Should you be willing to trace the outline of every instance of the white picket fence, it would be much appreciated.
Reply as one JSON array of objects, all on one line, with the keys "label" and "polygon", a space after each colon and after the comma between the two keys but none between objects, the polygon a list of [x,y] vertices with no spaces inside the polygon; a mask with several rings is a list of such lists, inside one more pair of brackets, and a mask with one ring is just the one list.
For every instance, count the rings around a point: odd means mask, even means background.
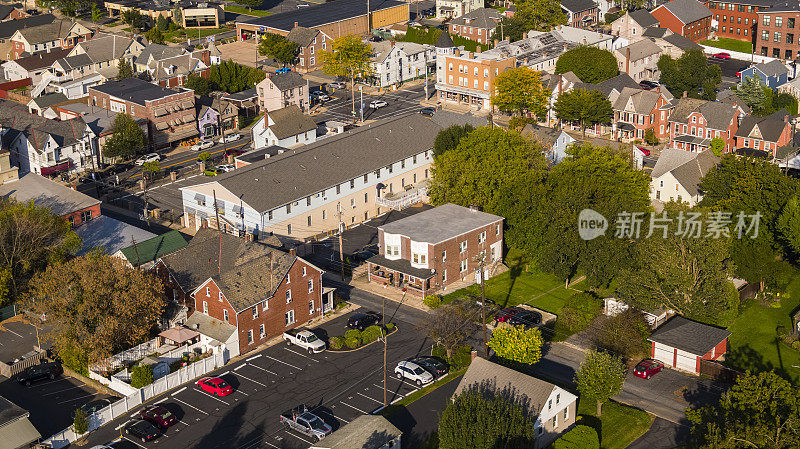
[{"label": "white picket fence", "polygon": [[90,371],[100,368],[103,370],[113,370],[127,363],[139,360],[155,352],[159,346],[159,338],[155,338],[124,351],[116,354],[98,363],[96,367],[90,367]]},{"label": "white picket fence", "polygon": [[781,60],[777,58],[755,54],[734,51],[712,46],[700,44],[705,54],[713,54],[723,52],[730,54],[732,59],[747,61],[751,61],[755,64],[762,63],[767,63],[776,60]]},{"label": "white picket fence", "polygon": [[[94,413],[89,416],[90,432],[124,414],[133,408],[152,398],[208,373],[226,364],[229,359],[229,352],[225,350],[214,354],[214,356],[203,359],[182,368],[177,371],[159,379],[112,404]],[[60,432],[53,435],[44,441],[54,449],[60,449],[74,441],[79,437],[68,427]]]}]

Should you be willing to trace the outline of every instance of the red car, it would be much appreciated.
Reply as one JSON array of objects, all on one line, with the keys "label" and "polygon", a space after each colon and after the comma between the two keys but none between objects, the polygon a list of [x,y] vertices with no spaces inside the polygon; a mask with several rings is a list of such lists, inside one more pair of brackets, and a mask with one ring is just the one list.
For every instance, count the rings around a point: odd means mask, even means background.
[{"label": "red car", "polygon": [[736,76],[737,78],[741,78],[742,76],[742,75],[741,71],[737,72],[736,71]]},{"label": "red car", "polygon": [[721,52],[711,55],[715,58],[720,59],[731,59],[731,55],[729,53],[725,52]]},{"label": "red car", "polygon": [[218,377],[206,377],[197,381],[196,385],[206,392],[212,394],[219,396],[225,396],[229,395],[233,392],[233,388],[222,379]]},{"label": "red car", "polygon": [[641,152],[642,152],[644,156],[650,156],[651,153],[650,150],[642,147],[638,147],[637,145],[637,149]]},{"label": "red car", "polygon": [[651,359],[647,359],[642,361],[635,367],[633,372],[635,376],[645,379],[648,379],[662,370],[664,366],[664,364],[656,360]]},{"label": "red car", "polygon": [[157,405],[150,405],[141,410],[140,413],[141,418],[154,424],[164,430],[174,425],[178,422],[177,417],[164,407]]},{"label": "red car", "polygon": [[500,310],[495,314],[495,319],[498,323],[505,322],[511,319],[511,318],[519,313],[525,310],[517,307],[508,307]]}]

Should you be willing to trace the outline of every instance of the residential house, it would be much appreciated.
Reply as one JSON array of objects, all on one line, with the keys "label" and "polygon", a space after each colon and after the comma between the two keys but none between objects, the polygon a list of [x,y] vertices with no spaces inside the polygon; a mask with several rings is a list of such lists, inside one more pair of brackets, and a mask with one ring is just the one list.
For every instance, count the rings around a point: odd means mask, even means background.
[{"label": "residential house", "polygon": [[779,150],[787,145],[793,143],[794,130],[790,120],[790,114],[783,109],[775,113],[766,117],[747,116],[742,119],[735,134],[735,144],[737,149],[752,149],[767,155],[773,158],[778,157]]},{"label": "residential house", "polygon": [[151,232],[113,218],[102,215],[78,227],[75,231],[82,240],[82,246],[77,255],[83,255],[93,250],[97,249],[109,255],[113,255],[133,242],[141,242],[157,236]]},{"label": "residential house", "polygon": [[[667,55],[674,59],[677,59],[683,55],[686,51],[693,50],[703,50],[703,48],[698,44],[678,34],[673,33],[669,30],[658,28],[650,28],[645,33],[645,37],[649,37],[662,51],[662,53]],[[663,36],[659,37],[649,35],[651,31],[655,31],[656,30],[663,30],[667,31]]]},{"label": "residential house", "polygon": [[524,373],[487,360],[481,357],[475,357],[456,388],[454,396],[473,390],[484,392],[485,394],[510,395],[520,403],[528,407],[535,420],[534,426],[536,438],[532,447],[536,449],[544,449],[573,426],[577,417],[577,396],[561,387]]},{"label": "residential house", "polygon": [[286,35],[286,39],[297,44],[299,48],[298,61],[293,68],[301,73],[305,73],[316,70],[321,69],[322,63],[319,53],[327,50],[328,44],[333,39],[323,32],[317,29],[298,26],[294,26],[290,32]]},{"label": "residential house", "polygon": [[743,81],[753,77],[757,77],[762,85],[776,89],[787,82],[789,70],[780,60],[773,60],[769,62],[755,64],[741,71],[741,80]]},{"label": "residential house", "polygon": [[290,71],[282,74],[267,74],[266,78],[257,84],[256,88],[258,95],[258,105],[261,111],[265,112],[283,108],[290,105],[296,105],[304,112],[308,111],[310,107],[309,98],[309,90],[307,81],[298,73]]},{"label": "residential house", "polygon": [[78,226],[101,216],[100,201],[76,190],[50,180],[35,173],[27,173],[15,180],[0,185],[0,198],[7,199],[13,199],[22,203],[33,201],[37,206],[49,208],[52,213],[66,219],[74,226]]},{"label": "residential house", "polygon": [[568,156],[567,150],[576,140],[571,135],[560,129],[544,127],[528,123],[522,130],[521,134],[541,144],[545,152],[545,156],[551,164],[556,164],[560,162]]},{"label": "residential house", "polygon": [[400,84],[406,81],[425,76],[427,72],[428,63],[434,61],[435,51],[433,47],[410,42],[397,42],[393,40],[392,41],[370,42],[372,53],[371,63],[374,75],[374,83],[380,87],[387,87]]},{"label": "residential house", "polygon": [[711,32],[711,11],[701,3],[696,0],[671,0],[657,7],[650,13],[658,20],[661,27],[670,29],[673,33],[681,35],[695,42],[706,40]]},{"label": "residential house", "polygon": [[652,344],[651,349],[651,356],[668,366],[679,370],[700,375],[704,360],[712,361],[721,359],[727,351],[729,346],[728,341],[731,332],[723,329],[693,321],[680,316],[675,316],[655,330],[648,339]]},{"label": "residential house", "polygon": [[14,4],[6,4],[0,5],[0,22],[23,19],[31,16],[25,11],[23,4],[19,3]]},{"label": "residential house", "polygon": [[760,55],[783,59],[787,61],[793,61],[800,57],[800,38],[795,31],[795,25],[800,19],[800,4],[796,1],[787,1],[785,2],[766,2],[760,5],[756,12],[758,16],[755,34],[753,38],[754,44],[753,48],[755,53]]},{"label": "residential house", "polygon": [[14,58],[12,50],[11,38],[18,30],[51,23],[55,20],[54,14],[41,14],[28,17],[0,22],[0,59],[5,60],[10,60]]},{"label": "residential house", "polygon": [[313,443],[309,449],[388,449],[401,447],[402,432],[395,426],[380,414],[374,415],[360,415],[338,429],[332,434],[317,442]]},{"label": "residential house", "polygon": [[634,41],[641,39],[648,28],[654,27],[658,27],[659,21],[650,12],[645,9],[641,9],[628,12],[611,23],[613,36],[622,37]]},{"label": "residential house", "polygon": [[625,141],[630,141],[635,139],[643,140],[645,133],[648,129],[653,129],[657,138],[662,139],[669,136],[669,127],[668,114],[664,107],[673,100],[672,94],[665,88],[659,87],[652,90],[644,90],[640,88],[625,87],[612,105],[614,110],[614,121],[613,126],[615,138]]},{"label": "residential house", "polygon": [[567,25],[578,28],[586,28],[595,25],[599,22],[599,4],[591,0],[561,0],[561,9],[567,14]]},{"label": "residential house", "polygon": [[3,78],[10,81],[20,80],[30,78],[33,85],[40,81],[44,73],[48,72],[55,61],[66,56],[70,51],[70,49],[56,49],[47,53],[41,53],[7,61],[2,64],[3,74]]},{"label": "residential house", "polygon": [[614,55],[617,59],[618,65],[620,71],[626,73],[637,82],[645,80],[657,81],[660,77],[660,73],[657,66],[658,59],[662,53],[662,49],[649,39],[642,39],[614,51]]},{"label": "residential house", "polygon": [[791,80],[779,86],[777,89],[779,93],[786,93],[792,96],[796,99],[800,98],[800,77],[796,77]]},{"label": "residential house", "polygon": [[449,22],[448,27],[448,31],[452,34],[476,41],[482,44],[490,44],[502,18],[502,14],[496,10],[482,7],[465,14]]},{"label": "residential house", "polygon": [[64,103],[70,100],[66,96],[60,93],[52,93],[31,99],[27,104],[29,113],[51,119],[59,119],[59,114],[52,107],[61,103]]},{"label": "residential house", "polygon": [[[216,195],[217,203],[224,206],[223,227],[226,232],[251,234],[261,239],[271,233],[288,240],[307,238],[338,227],[343,223],[348,226],[373,218],[391,207],[377,205],[377,196],[394,192],[403,193],[408,186],[417,186],[430,177],[433,141],[442,127],[434,119],[428,119],[418,114],[380,121],[315,142],[301,150],[292,150],[258,161],[206,182],[181,188],[184,208],[184,222],[190,231],[216,225],[212,197]],[[408,197],[405,201],[412,203],[423,198]],[[380,191],[376,187],[380,184],[384,185]]]},{"label": "residential house", "polygon": [[253,146],[256,149],[275,145],[287,148],[315,143],[317,124],[310,116],[306,115],[294,104],[286,107],[268,112],[258,120],[252,128]]},{"label": "residential house", "polygon": [[435,85],[440,101],[448,103],[464,104],[479,110],[491,110],[491,98],[495,90],[494,81],[501,72],[516,67],[516,56],[506,55],[498,51],[497,47],[491,51],[480,53],[460,51],[452,44],[452,40],[447,32],[443,32],[436,44],[437,55],[436,60],[437,67],[436,71],[437,81]]},{"label": "residential house", "polygon": [[136,78],[130,78],[122,80],[112,81],[89,88],[89,104],[96,107],[129,114],[133,117],[147,119],[149,124],[148,135],[153,148],[158,149],[174,145],[198,135],[194,91],[183,88],[168,89]]},{"label": "residential house", "polygon": [[495,274],[495,269],[502,261],[503,217],[449,203],[444,205],[415,214],[378,227],[378,254],[367,260],[367,275],[368,281],[392,287],[423,298],[447,288],[452,283],[466,281],[480,281],[480,276],[487,279]]},{"label": "residential house", "polygon": [[209,52],[210,61],[211,65],[219,65],[222,61],[222,54],[213,41],[208,44],[207,49]]},{"label": "residential house", "polygon": [[196,106],[200,108],[197,117],[197,121],[201,139],[207,139],[221,135],[220,126],[223,132],[239,128],[239,109],[235,104],[224,99],[220,96],[214,96],[213,98],[203,97],[196,97]]},{"label": "residential house", "polygon": [[30,414],[27,410],[23,409],[4,397],[0,396],[0,409],[3,413],[0,417],[0,426],[3,430],[3,441],[6,446],[10,448],[23,448],[34,447],[41,440],[42,436],[29,420]]},{"label": "residential house", "polygon": [[[558,25],[549,33],[558,40],[574,43],[579,45],[583,45],[595,47],[602,49],[611,51],[614,47],[614,37],[610,35],[593,31],[586,29],[562,25]],[[529,33],[529,36],[535,36],[537,33]]]},{"label": "residential house", "polygon": [[[560,94],[575,89],[595,90],[600,92],[614,105],[625,88],[636,89],[641,89],[641,86],[628,75],[623,72],[614,77],[596,84],[582,83],[571,71],[567,73],[546,78],[548,88],[553,92],[550,99],[551,107],[550,114],[548,120],[551,124],[558,121],[552,107]],[[613,134],[616,129],[614,123],[610,126],[599,124],[591,128],[586,129],[587,133],[595,135]],[[563,125],[568,127],[577,132],[581,131],[580,127],[575,124],[564,123]]]},{"label": "residential house", "polygon": [[112,256],[124,260],[129,267],[139,269],[150,270],[160,259],[185,247],[189,244],[179,231],[175,230],[171,230],[163,234],[147,239],[141,239],[134,241],[128,240],[128,244],[112,254]]},{"label": "residential house", "polygon": [[192,52],[151,62],[146,70],[149,75],[152,82],[161,86],[169,88],[183,86],[186,82],[189,76],[197,76],[208,79],[210,76],[211,59],[209,50],[198,50]]},{"label": "residential house", "polygon": [[[113,134],[113,123],[118,113],[110,110],[97,107],[81,102],[70,102],[68,103],[58,104],[55,108],[60,120],[69,120],[75,118],[81,118],[86,125],[85,134],[93,153],[98,155],[101,161],[106,164],[114,163],[116,158],[107,158],[104,156],[103,149],[106,142]],[[148,121],[146,118],[134,118],[147,138],[149,130]]]},{"label": "residential house", "polygon": [[231,103],[238,107],[240,112],[246,115],[255,115],[258,111],[258,98],[257,89],[254,87],[234,94],[229,94],[227,93],[223,94],[222,99]]},{"label": "residential house", "polygon": [[63,49],[72,48],[80,42],[90,39],[92,35],[92,31],[80,23],[67,20],[57,20],[50,23],[17,30],[11,37],[12,59],[16,59],[21,57],[38,53],[51,51],[55,49]]},{"label": "residential house", "polygon": [[169,46],[161,44],[150,43],[150,44],[144,47],[139,54],[135,56],[133,63],[134,63],[134,70],[138,73],[146,71],[155,63],[162,60],[167,59],[186,54],[187,50],[180,46]]},{"label": "residential house", "polygon": [[667,114],[669,118],[670,142],[670,147],[693,152],[701,152],[710,148],[711,140],[717,137],[722,139],[725,143],[724,152],[732,152],[736,147],[735,137],[740,126],[739,121],[745,114],[743,109],[736,104],[708,101],[684,97],[679,99]]},{"label": "residential house", "polygon": [[9,150],[12,164],[17,166],[21,174],[32,173],[50,176],[67,172],[80,172],[88,168],[96,167],[96,154],[90,146],[88,137],[84,132],[86,126],[81,118],[64,121],[53,120],[29,113],[26,106],[3,100],[0,104],[0,135],[2,135],[2,147]]},{"label": "residential house", "polygon": [[705,1],[705,6],[709,8],[713,16],[712,24],[715,28],[715,36],[734,39],[750,42],[756,37],[757,33],[758,11],[772,7],[776,2],[769,0],[731,0],[722,2],[716,1]]},{"label": "residential house", "polygon": [[663,203],[675,201],[684,202],[691,207],[695,206],[702,198],[702,193],[699,188],[700,181],[708,172],[711,168],[717,165],[720,159],[714,155],[711,151],[693,152],[672,148],[665,148],[661,153],[651,173],[650,195],[651,201]]},{"label": "residential house", "polygon": [[454,19],[471,12],[484,7],[484,2],[479,0],[436,0],[436,17],[444,19]]}]

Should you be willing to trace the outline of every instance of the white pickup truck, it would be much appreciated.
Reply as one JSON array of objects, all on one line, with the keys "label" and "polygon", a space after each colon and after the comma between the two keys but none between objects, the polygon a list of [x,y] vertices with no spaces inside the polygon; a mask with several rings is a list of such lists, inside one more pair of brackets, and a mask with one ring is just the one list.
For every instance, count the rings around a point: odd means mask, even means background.
[{"label": "white pickup truck", "polygon": [[324,351],[326,348],[326,343],[320,339],[310,331],[305,329],[294,329],[283,333],[283,338],[289,346],[294,345],[307,349],[309,353],[318,353]]}]

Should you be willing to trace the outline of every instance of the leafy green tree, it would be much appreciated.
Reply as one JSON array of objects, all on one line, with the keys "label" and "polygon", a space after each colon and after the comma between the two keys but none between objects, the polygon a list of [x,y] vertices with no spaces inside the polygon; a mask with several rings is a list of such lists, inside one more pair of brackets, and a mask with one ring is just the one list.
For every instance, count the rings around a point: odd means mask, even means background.
[{"label": "leafy green tree", "polygon": [[524,66],[504,71],[494,80],[495,89],[490,102],[500,110],[506,112],[515,112],[522,116],[526,111],[543,120],[549,103],[550,93],[541,83],[541,73]]},{"label": "leafy green tree", "polygon": [[648,324],[641,311],[632,307],[625,311],[602,322],[594,334],[594,342],[596,347],[629,360],[633,360],[648,355],[650,347],[648,339],[651,334]]},{"label": "leafy green tree", "polygon": [[132,368],[131,375],[131,387],[138,389],[150,384],[153,382],[153,374],[152,365],[137,365]]},{"label": "leafy green tree", "polygon": [[527,329],[523,326],[500,326],[493,331],[491,338],[487,344],[500,357],[508,361],[525,365],[532,365],[538,362],[542,356],[542,346],[544,342],[540,329],[536,328],[531,328]]},{"label": "leafy green tree", "polygon": [[345,77],[349,78],[351,82],[351,92],[353,123],[356,121],[355,92],[355,80],[359,78],[364,79],[372,75],[373,71],[371,63],[371,48],[357,36],[352,34],[343,36],[334,40],[330,45],[330,49],[320,53],[320,57],[323,65],[323,72],[329,75]]},{"label": "leafy green tree", "polygon": [[198,155],[198,160],[202,162],[205,162],[209,160],[211,156],[210,152],[206,151],[202,152]]},{"label": "leafy green tree", "polygon": [[258,46],[258,50],[259,54],[276,60],[285,66],[294,63],[297,57],[299,49],[299,45],[293,42],[288,41],[284,36],[272,33],[267,33],[262,38]]},{"label": "leafy green tree", "polygon": [[559,438],[553,442],[552,449],[600,449],[600,444],[599,437],[596,430],[594,428],[584,425],[577,425],[564,434]]},{"label": "leafy green tree", "polygon": [[503,34],[499,38],[513,42],[522,39],[523,33],[527,33],[530,29],[527,25],[527,23],[522,17],[515,14],[514,16],[509,17],[503,16],[497,30]]},{"label": "leafy green tree", "polygon": [[739,97],[751,108],[757,111],[765,108],[767,104],[767,100],[763,85],[758,77],[747,77],[738,88],[736,92]]},{"label": "leafy green tree", "polygon": [[785,245],[792,254],[795,261],[800,255],[800,199],[797,194],[789,199],[778,217],[778,221],[777,225],[779,234],[781,239]]},{"label": "leafy green tree", "polygon": [[185,82],[183,87],[194,90],[195,94],[201,96],[207,96],[213,91],[212,86],[210,81],[200,76],[196,75],[190,74]]},{"label": "leafy green tree", "polygon": [[583,398],[596,401],[597,405],[597,416],[601,417],[602,405],[621,391],[625,377],[625,366],[620,358],[607,352],[589,351],[586,355],[585,360],[581,363],[580,368],[575,377],[577,387]]},{"label": "leafy green tree", "polygon": [[122,21],[130,27],[130,31],[131,35],[137,30],[141,28],[142,22],[142,16],[139,10],[130,8],[122,12],[121,17]]},{"label": "leafy green tree", "polygon": [[251,88],[266,77],[266,73],[255,68],[245,66],[228,60],[212,66],[210,71],[209,80],[213,90],[220,90],[229,93],[236,93]]},{"label": "leafy green tree", "polygon": [[[164,37],[161,31],[158,27],[153,27],[144,34],[148,41],[152,43],[160,44],[164,44]],[[158,17],[163,17],[162,15]]]},{"label": "leafy green tree", "polygon": [[576,89],[567,92],[561,93],[558,97],[554,106],[557,118],[563,121],[580,124],[583,136],[585,137],[585,129],[590,126],[594,126],[598,124],[610,124],[613,114],[613,110],[611,104],[604,94],[596,90]]},{"label": "leafy green tree", "polygon": [[130,115],[123,113],[118,113],[114,120],[112,136],[104,143],[102,150],[104,156],[110,158],[120,158],[127,159],[142,153],[147,149],[147,139],[145,134],[138,123]]},{"label": "leafy green tree", "polygon": [[91,12],[91,19],[93,23],[97,23],[102,19],[104,15],[103,10],[99,8],[97,4],[93,4]]},{"label": "leafy green tree", "polygon": [[567,25],[567,19],[566,15],[561,8],[561,3],[557,0],[523,0],[515,2],[517,11],[513,17],[519,16],[519,20],[524,24],[526,30],[548,31],[558,25]]},{"label": "leafy green tree", "polygon": [[164,32],[168,30],[169,28],[169,19],[164,15],[159,15],[156,21],[156,26],[159,31]]},{"label": "leafy green tree", "polygon": [[654,128],[650,127],[652,128],[647,128],[644,135],[644,139],[647,144],[652,145],[658,145],[659,141],[659,140],[655,132]]},{"label": "leafy green tree", "polygon": [[782,109],[786,109],[791,115],[797,115],[798,111],[798,103],[797,98],[787,93],[776,93],[773,98],[773,109],[777,111]]},{"label": "leafy green tree", "polygon": [[149,178],[160,170],[160,165],[158,161],[147,161],[142,166],[142,170],[145,175]]},{"label": "leafy green tree", "polygon": [[117,78],[122,79],[131,78],[135,76],[133,68],[130,62],[123,58],[118,59],[118,73]]},{"label": "leafy green tree", "polygon": [[6,306],[28,295],[31,287],[31,280],[36,274],[45,270],[49,264],[62,262],[81,247],[81,240],[72,230],[69,221],[52,213],[49,208],[37,206],[33,202],[22,203],[6,199],[0,199],[0,283],[0,307]]},{"label": "leafy green tree", "polygon": [[710,143],[710,148],[712,152],[715,156],[720,157],[725,148],[725,142],[722,138],[718,137],[713,137]]},{"label": "leafy green tree", "polygon": [[689,50],[676,60],[667,55],[662,55],[659,59],[657,66],[661,73],[660,81],[665,84],[673,95],[680,98],[685,91],[691,98],[701,98],[701,86],[706,99],[715,99],[715,89],[721,81],[721,70],[719,66],[712,64],[708,64],[706,57],[701,50]]},{"label": "leafy green tree", "polygon": [[438,342],[445,350],[447,358],[451,359],[455,351],[472,335],[476,332],[478,328],[474,321],[474,317],[470,316],[469,312],[458,304],[450,303],[432,310],[422,322],[421,329],[433,341]]},{"label": "leafy green tree", "polygon": [[718,404],[687,410],[687,417],[691,423],[691,432],[697,448],[708,449],[768,448],[783,449],[800,447],[800,399],[791,383],[770,370],[770,372],[740,374],[733,386],[723,394]]},{"label": "leafy green tree", "polygon": [[172,11],[172,18],[174,23],[178,26],[183,26],[183,20],[181,8],[177,7]]},{"label": "leafy green tree", "polygon": [[252,11],[252,9],[256,9],[261,7],[263,3],[263,0],[241,0],[241,4],[242,4],[247,7],[249,11]]},{"label": "leafy green tree", "polygon": [[72,428],[74,432],[78,435],[82,435],[86,433],[89,429],[90,424],[87,416],[84,410],[80,407],[75,410]]},{"label": "leafy green tree", "polygon": [[464,125],[452,125],[440,131],[435,139],[433,148],[434,156],[437,157],[447,152],[456,148],[463,137],[474,131],[474,127],[468,123]]},{"label": "leafy green tree", "polygon": [[582,81],[586,83],[597,83],[614,77],[619,73],[617,60],[610,51],[595,47],[582,45],[566,52],[558,58],[555,73],[559,74],[563,73],[572,72]]},{"label": "leafy green tree", "polygon": [[480,385],[476,384],[449,401],[439,421],[439,449],[491,449],[502,448],[531,449],[535,447],[535,430],[534,426],[536,418],[531,412],[527,404],[522,403],[511,391],[496,391],[489,385]]}]

